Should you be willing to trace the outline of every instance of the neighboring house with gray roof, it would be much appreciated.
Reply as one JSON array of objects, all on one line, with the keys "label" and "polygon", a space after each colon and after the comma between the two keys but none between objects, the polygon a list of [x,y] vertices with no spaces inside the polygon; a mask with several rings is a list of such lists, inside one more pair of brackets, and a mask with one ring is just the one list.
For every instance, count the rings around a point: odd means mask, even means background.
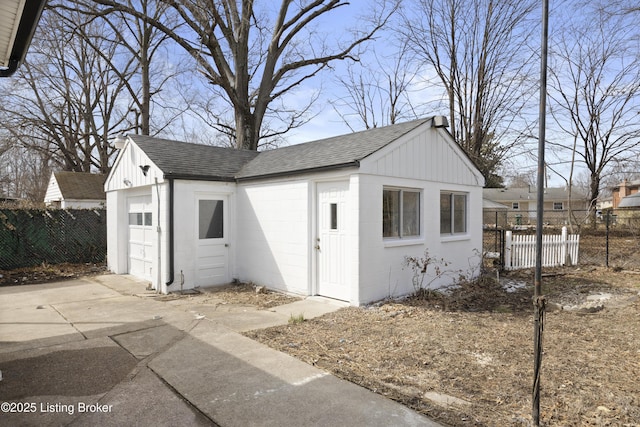
[{"label": "neighboring house with gray roof", "polygon": [[618,206],[618,208],[624,208],[629,209],[640,210],[640,193],[634,193],[631,195],[625,196],[620,202]]},{"label": "neighboring house with gray roof", "polygon": [[[354,305],[413,292],[412,271],[403,265],[406,256],[422,256],[428,247],[430,255],[447,260],[451,271],[468,270],[475,251],[482,248],[482,196],[483,176],[445,130],[442,117],[417,120],[263,152],[245,151],[129,135],[107,179],[108,262],[110,270],[119,274],[129,273],[150,281],[153,288],[164,293],[182,289],[225,284],[237,279],[300,295],[319,295],[350,302]],[[451,283],[444,278],[435,285],[442,286]]]},{"label": "neighboring house with gray roof", "polygon": [[640,225],[640,192],[636,192],[622,198],[618,205],[618,209],[615,209],[613,212],[616,217],[616,224],[621,225],[631,226],[637,229]]},{"label": "neighboring house with gray roof", "polygon": [[[499,188],[484,188],[483,193],[484,198],[493,202],[507,207],[507,222],[513,225],[527,225],[536,223],[537,207],[537,187],[529,187]],[[544,202],[545,222],[556,224],[565,224],[569,207],[575,212],[583,212],[588,209],[588,199],[587,194],[573,187],[569,201],[569,192],[566,187],[560,188],[546,188],[544,192]],[[491,206],[484,206],[484,216],[490,218],[496,209]],[[498,209],[503,215],[503,208]]]},{"label": "neighboring house with gray roof", "polygon": [[52,172],[44,199],[46,206],[65,209],[79,209],[104,208],[106,200],[104,184],[107,175],[76,172],[59,171],[61,172]]}]

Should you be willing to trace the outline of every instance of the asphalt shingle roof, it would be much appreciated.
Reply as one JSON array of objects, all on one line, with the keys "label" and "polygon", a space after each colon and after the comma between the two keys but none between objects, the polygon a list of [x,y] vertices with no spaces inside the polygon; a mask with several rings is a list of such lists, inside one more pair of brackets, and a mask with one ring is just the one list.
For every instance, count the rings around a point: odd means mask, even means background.
[{"label": "asphalt shingle roof", "polygon": [[361,160],[431,119],[427,118],[353,133],[280,148],[263,152],[250,162],[245,165],[237,176],[239,179],[301,172],[333,167],[352,165]]},{"label": "asphalt shingle roof", "polygon": [[259,154],[255,151],[241,150],[168,140],[138,135],[129,135],[140,148],[144,151],[154,164],[162,170],[166,176],[203,178],[225,180],[233,180],[235,176],[245,164]]},{"label": "asphalt shingle roof", "polygon": [[106,199],[104,188],[104,183],[107,175],[76,172],[69,172],[62,171],[53,173],[63,198],[67,200],[102,200]]},{"label": "asphalt shingle roof", "polygon": [[166,175],[185,178],[194,177],[215,180],[224,180],[245,179],[311,171],[328,168],[355,165],[361,160],[419,126],[433,119],[426,118],[392,125],[280,148],[262,152],[243,150],[181,142],[138,135],[129,135],[134,141]]},{"label": "asphalt shingle roof", "polygon": [[618,206],[620,208],[636,208],[640,207],[640,193],[634,193],[634,194],[624,197],[620,202]]}]

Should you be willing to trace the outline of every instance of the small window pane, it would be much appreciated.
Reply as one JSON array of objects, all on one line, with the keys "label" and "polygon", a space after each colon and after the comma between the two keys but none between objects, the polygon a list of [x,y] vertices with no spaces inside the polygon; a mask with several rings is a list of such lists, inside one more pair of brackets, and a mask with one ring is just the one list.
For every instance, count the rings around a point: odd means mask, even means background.
[{"label": "small window pane", "polygon": [[144,213],[144,225],[147,226],[151,226],[152,224],[152,213],[148,212]]},{"label": "small window pane", "polygon": [[513,202],[512,205],[512,209],[517,210],[519,209],[519,203],[517,202]]},{"label": "small window pane", "polygon": [[143,214],[141,213],[129,213],[129,225],[143,225]]},{"label": "small window pane", "polygon": [[440,198],[440,232],[444,234],[445,233],[452,233],[451,214],[451,193],[441,193]]},{"label": "small window pane", "polygon": [[399,211],[400,191],[392,190],[383,190],[383,237],[399,237],[399,228],[400,224]]},{"label": "small window pane", "polygon": [[332,230],[336,230],[338,229],[337,208],[337,204],[335,203],[331,203],[330,206],[330,229]]},{"label": "small window pane", "polygon": [[223,238],[223,200],[199,200],[199,239]]},{"label": "small window pane", "polygon": [[554,202],[553,207],[554,210],[563,210],[563,203],[561,202]]},{"label": "small window pane", "polygon": [[403,237],[412,236],[417,236],[420,234],[419,225],[419,208],[420,192],[403,191],[402,194],[403,201],[402,206],[403,226],[402,235]]},{"label": "small window pane", "polygon": [[454,197],[454,233],[466,233],[466,195],[462,195],[456,194]]}]

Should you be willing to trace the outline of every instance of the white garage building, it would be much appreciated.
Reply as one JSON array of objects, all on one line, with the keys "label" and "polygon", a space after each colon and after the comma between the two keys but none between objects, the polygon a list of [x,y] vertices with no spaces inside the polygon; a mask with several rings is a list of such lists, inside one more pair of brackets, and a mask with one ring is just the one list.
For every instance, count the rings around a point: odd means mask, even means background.
[{"label": "white garage building", "polygon": [[[469,269],[469,261],[482,246],[482,175],[452,139],[443,117],[433,117],[258,153],[172,141],[130,134],[105,184],[108,214],[108,264],[113,273],[134,275],[149,280],[154,288],[162,292],[228,283],[233,280],[248,281],[274,289],[301,295],[320,295],[359,304],[412,292],[411,270],[404,266],[405,256],[421,256],[427,248],[432,256],[448,260],[450,270]],[[451,278],[443,278],[437,285],[446,285]]]}]

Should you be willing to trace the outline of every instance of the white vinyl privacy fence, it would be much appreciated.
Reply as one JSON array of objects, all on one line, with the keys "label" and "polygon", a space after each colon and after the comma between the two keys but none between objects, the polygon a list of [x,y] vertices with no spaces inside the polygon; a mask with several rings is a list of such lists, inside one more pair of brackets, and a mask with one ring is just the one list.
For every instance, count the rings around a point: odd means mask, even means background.
[{"label": "white vinyl privacy fence", "polygon": [[[542,250],[542,267],[553,267],[573,265],[577,265],[578,261],[579,245],[579,235],[568,235],[566,227],[562,227],[562,235],[543,235]],[[535,267],[536,257],[536,235],[513,235],[511,230],[505,233],[504,252],[504,266],[506,270],[515,270]]]}]

